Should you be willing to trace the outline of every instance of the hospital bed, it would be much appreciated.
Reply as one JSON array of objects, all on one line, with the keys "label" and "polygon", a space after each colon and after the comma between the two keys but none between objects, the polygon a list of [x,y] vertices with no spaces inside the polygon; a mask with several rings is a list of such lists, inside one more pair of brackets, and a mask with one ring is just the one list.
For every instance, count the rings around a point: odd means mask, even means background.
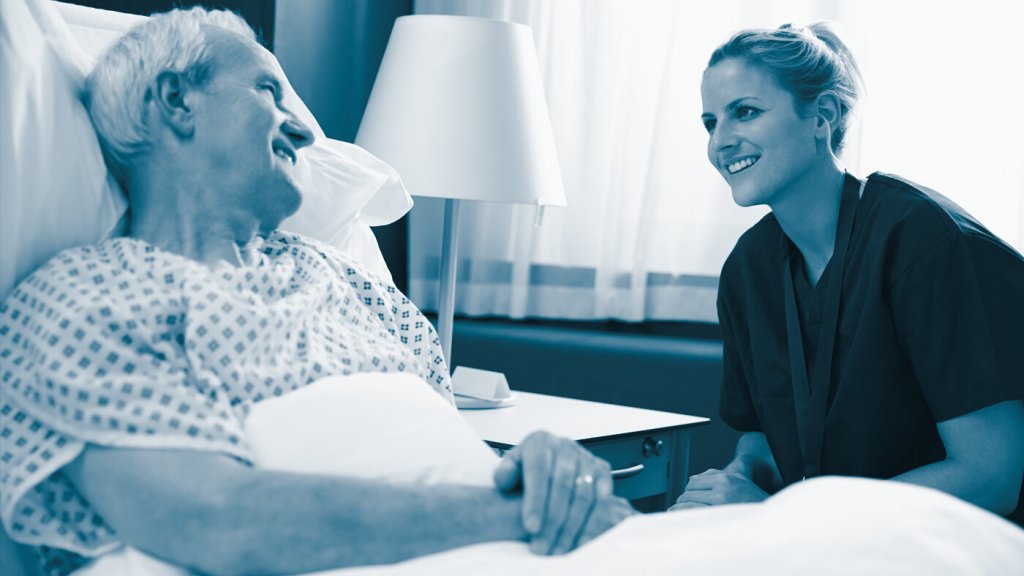
[{"label": "hospital bed", "polygon": [[[390,565],[327,571],[319,574],[624,574],[1012,574],[1024,569],[1024,531],[997,516],[936,491],[903,484],[860,479],[821,478],[790,487],[764,503],[635,516],[579,550],[561,557],[534,557],[521,542],[500,542],[466,547]],[[98,52],[141,17],[37,0],[0,0],[3,4],[3,104],[2,227],[2,292],[60,249],[117,234],[126,202],[102,163],[94,135],[78,99],[82,76]],[[489,484],[496,459],[460,416],[412,376],[365,374],[331,379],[255,406],[244,426],[258,466],[297,471],[354,475],[390,482]],[[284,227],[313,235],[387,274],[368,225],[397,219],[411,204],[397,176],[387,166],[352,145],[329,140],[318,128],[319,144],[309,150],[302,167],[306,207]],[[124,546],[76,572],[80,575],[183,575],[186,571]],[[15,564],[14,549],[4,534],[4,573],[35,573],[32,565]],[[316,122],[300,102],[295,104],[312,127]],[[28,116],[26,110],[46,110],[48,115]]]}]

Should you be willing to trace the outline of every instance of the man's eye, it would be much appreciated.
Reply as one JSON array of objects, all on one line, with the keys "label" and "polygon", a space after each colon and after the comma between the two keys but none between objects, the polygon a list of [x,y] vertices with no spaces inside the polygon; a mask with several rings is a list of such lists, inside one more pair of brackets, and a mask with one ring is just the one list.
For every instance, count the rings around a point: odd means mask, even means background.
[{"label": "man's eye", "polygon": [[736,108],[736,114],[737,118],[741,119],[745,119],[754,117],[761,112],[760,110],[749,106],[740,106]]},{"label": "man's eye", "polygon": [[268,91],[276,100],[277,96],[277,91],[276,87],[272,84],[264,84],[260,86],[260,90]]},{"label": "man's eye", "polygon": [[716,121],[712,119],[704,119],[703,124],[706,130],[709,134],[712,133],[716,125]]}]

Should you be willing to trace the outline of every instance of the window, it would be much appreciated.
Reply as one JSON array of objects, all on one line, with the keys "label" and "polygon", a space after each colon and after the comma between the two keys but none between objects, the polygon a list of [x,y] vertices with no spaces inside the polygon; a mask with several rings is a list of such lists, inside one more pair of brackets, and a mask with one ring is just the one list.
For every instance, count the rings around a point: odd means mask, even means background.
[{"label": "window", "polygon": [[[416,12],[460,14],[515,20],[533,28],[569,206],[547,209],[543,226],[535,229],[533,208],[465,203],[462,210],[456,310],[463,315],[581,319],[717,321],[715,299],[719,269],[741,233],[766,213],[766,208],[737,208],[727,187],[707,161],[699,91],[701,75],[711,51],[737,29],[834,21],[862,67],[868,96],[858,109],[842,161],[859,177],[877,170],[897,174],[935,189],[957,202],[1019,251],[1024,249],[1024,150],[1024,116],[1017,112],[1019,68],[1024,52],[1018,38],[1024,5],[1012,0],[958,1],[725,0],[718,2],[659,0],[526,0],[484,1],[418,0]],[[410,291],[414,300],[429,309],[436,300],[442,203],[418,198],[410,228]]]}]

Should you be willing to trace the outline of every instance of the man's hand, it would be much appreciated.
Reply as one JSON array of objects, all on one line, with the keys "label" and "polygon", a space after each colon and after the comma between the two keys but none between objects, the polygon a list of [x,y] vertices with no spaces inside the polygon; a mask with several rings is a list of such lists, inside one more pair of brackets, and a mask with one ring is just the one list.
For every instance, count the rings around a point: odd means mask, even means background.
[{"label": "man's hand", "polygon": [[612,495],[613,484],[608,463],[592,454],[574,441],[558,437],[546,432],[535,432],[506,454],[495,471],[494,478],[499,490],[506,493],[521,489],[523,493],[522,524],[530,536],[530,547],[533,552],[541,554],[558,554],[568,552],[602,533],[633,513],[633,509],[626,500]]},{"label": "man's hand", "polygon": [[702,473],[691,477],[685,488],[684,492],[668,511],[674,511],[688,508],[750,502],[759,502],[765,500],[769,495],[746,476],[735,471],[710,469]]}]

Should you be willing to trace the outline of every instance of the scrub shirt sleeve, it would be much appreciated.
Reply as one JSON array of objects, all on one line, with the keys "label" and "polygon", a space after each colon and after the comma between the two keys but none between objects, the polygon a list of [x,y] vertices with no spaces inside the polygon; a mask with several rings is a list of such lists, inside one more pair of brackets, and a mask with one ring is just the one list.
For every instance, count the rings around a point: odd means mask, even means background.
[{"label": "scrub shirt sleeve", "polygon": [[742,348],[738,341],[732,316],[730,314],[730,295],[726,283],[726,273],[723,272],[718,301],[718,310],[723,342],[723,372],[720,402],[720,416],[724,422],[734,429],[747,432],[763,430],[752,399],[750,387],[745,376],[740,348]]},{"label": "scrub shirt sleeve", "polygon": [[1002,314],[997,307],[1011,305],[986,302],[982,283],[996,281],[1001,271],[982,268],[972,254],[968,239],[961,234],[950,233],[911,261],[905,269],[896,272],[890,286],[890,302],[898,339],[909,360],[924,397],[936,421],[942,422],[1015,397],[1009,375],[1001,374],[997,347],[1009,345],[994,327],[992,314]]}]

